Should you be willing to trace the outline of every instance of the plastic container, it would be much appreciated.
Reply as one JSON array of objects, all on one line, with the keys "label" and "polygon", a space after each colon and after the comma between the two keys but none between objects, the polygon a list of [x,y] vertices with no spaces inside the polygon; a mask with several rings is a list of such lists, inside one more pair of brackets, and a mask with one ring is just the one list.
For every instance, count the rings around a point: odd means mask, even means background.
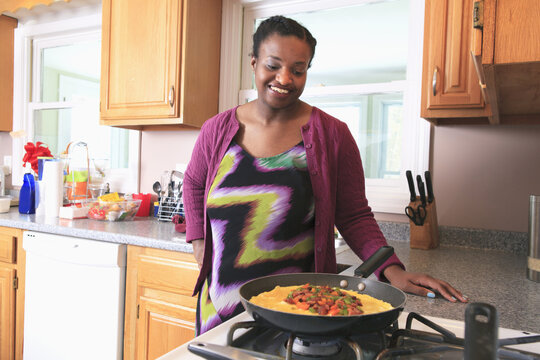
[{"label": "plastic container", "polygon": [[9,212],[11,202],[12,198],[11,196],[0,196],[0,213],[5,213]]},{"label": "plastic container", "polygon": [[137,199],[132,200],[112,201],[89,200],[83,201],[83,206],[88,207],[88,211],[87,216],[89,219],[106,221],[126,221],[133,220],[140,206],[142,201]]},{"label": "plastic container", "polygon": [[146,194],[141,193],[137,194],[133,194],[132,196],[134,199],[138,199],[141,200],[141,204],[139,209],[136,215],[138,217],[145,217],[150,215],[151,194]]},{"label": "plastic container", "polygon": [[35,185],[34,176],[29,173],[25,173],[23,180],[23,184],[20,190],[19,199],[19,213],[24,214],[35,214]]}]

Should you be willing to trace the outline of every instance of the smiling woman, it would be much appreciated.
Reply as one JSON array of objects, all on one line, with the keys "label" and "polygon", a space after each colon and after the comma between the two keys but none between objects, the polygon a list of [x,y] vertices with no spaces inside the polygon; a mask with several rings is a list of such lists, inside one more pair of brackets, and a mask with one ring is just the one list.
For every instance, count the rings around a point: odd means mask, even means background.
[{"label": "smiling woman", "polygon": [[317,41],[317,53],[309,70],[303,94],[301,99],[344,121],[350,129],[361,153],[366,176],[366,191],[370,204],[375,211],[401,213],[407,200],[405,169],[422,172],[428,169],[429,125],[419,117],[420,82],[421,78],[423,1],[397,0],[321,0],[316,2],[300,0],[294,2],[282,1],[256,1],[236,0],[243,3],[243,30],[241,87],[238,97],[240,103],[251,101],[258,96],[250,64],[251,36],[261,22],[272,15],[284,15],[293,19],[310,29]]},{"label": "smiling woman", "polygon": [[[21,62],[16,62],[16,80],[20,81],[14,92],[14,108],[18,116],[14,116],[14,130],[23,130],[27,137],[13,140],[13,155],[16,160],[21,141],[40,141],[46,143],[54,155],[58,155],[65,150],[70,142],[81,142],[87,143],[90,157],[110,160],[111,173],[108,181],[113,191],[130,192],[138,191],[138,158],[139,132],[99,125],[99,115],[101,44],[101,25],[100,6],[93,7],[74,19],[67,19],[72,15],[64,4],[64,11],[56,12],[54,20],[20,22],[16,32],[16,57],[20,57]],[[14,168],[13,185],[20,181],[22,169]]]}]

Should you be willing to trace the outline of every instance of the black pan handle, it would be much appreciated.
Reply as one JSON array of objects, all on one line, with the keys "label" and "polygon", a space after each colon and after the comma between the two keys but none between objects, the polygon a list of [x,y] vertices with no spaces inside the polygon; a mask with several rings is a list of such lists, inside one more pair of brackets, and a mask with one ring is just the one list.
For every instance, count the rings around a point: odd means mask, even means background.
[{"label": "black pan handle", "polygon": [[394,248],[390,246],[383,246],[377,250],[374,254],[361,264],[354,272],[355,275],[361,277],[366,278],[369,276],[387,260],[394,252]]}]

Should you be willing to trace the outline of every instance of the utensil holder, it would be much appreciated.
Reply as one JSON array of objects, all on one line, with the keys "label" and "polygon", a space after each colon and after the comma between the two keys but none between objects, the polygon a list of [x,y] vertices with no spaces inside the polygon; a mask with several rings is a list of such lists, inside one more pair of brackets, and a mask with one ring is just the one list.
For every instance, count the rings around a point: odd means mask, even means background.
[{"label": "utensil holder", "polygon": [[182,203],[181,199],[176,198],[172,197],[161,197],[157,217],[159,221],[172,221],[173,216],[178,214],[179,215],[184,215],[183,203]]},{"label": "utensil holder", "polygon": [[[426,212],[426,216],[422,225],[417,225],[411,220],[409,220],[410,226],[410,248],[427,250],[439,247],[439,234],[435,199],[430,203],[426,203],[425,208]],[[419,197],[416,201],[408,203],[413,209],[417,209],[421,202]]]}]

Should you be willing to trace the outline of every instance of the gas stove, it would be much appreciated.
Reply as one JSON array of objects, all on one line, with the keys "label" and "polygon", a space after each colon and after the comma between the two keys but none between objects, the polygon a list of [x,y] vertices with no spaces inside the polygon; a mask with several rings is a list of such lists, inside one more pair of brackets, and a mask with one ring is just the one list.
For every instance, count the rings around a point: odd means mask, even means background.
[{"label": "gas stove", "polygon": [[[252,321],[241,321],[230,324],[225,345],[196,341],[191,342],[188,346],[189,351],[203,358],[210,359],[257,359],[280,360],[331,360],[412,359],[478,359],[477,345],[486,346],[486,334],[489,335],[489,331],[482,331],[478,342],[471,343],[471,336],[464,340],[463,323],[454,328],[455,324],[440,324],[416,313],[410,313],[383,331],[346,337],[306,336],[296,335]],[[497,329],[494,334],[506,338],[499,340],[497,348],[495,339],[491,356],[481,358],[490,359],[540,359],[540,335],[531,334],[505,329]],[[489,346],[479,350],[485,355],[489,350]]]}]

